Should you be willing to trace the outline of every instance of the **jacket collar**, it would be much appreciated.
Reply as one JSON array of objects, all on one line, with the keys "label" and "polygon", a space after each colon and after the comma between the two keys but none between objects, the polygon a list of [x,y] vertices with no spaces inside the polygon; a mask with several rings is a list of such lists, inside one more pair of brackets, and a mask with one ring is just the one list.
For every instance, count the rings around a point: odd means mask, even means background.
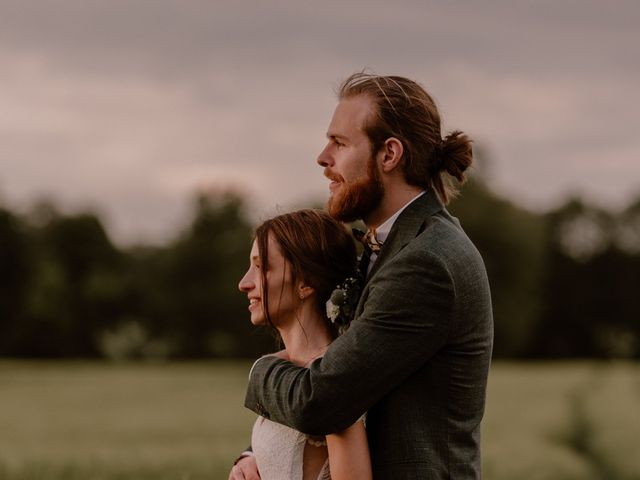
[{"label": "jacket collar", "polygon": [[405,208],[395,222],[371,270],[367,276],[367,280],[372,277],[375,273],[387,260],[391,258],[409,243],[413,239],[417,236],[422,229],[427,218],[443,209],[443,205],[440,201],[435,193],[432,189],[428,189],[425,194],[418,198]]}]

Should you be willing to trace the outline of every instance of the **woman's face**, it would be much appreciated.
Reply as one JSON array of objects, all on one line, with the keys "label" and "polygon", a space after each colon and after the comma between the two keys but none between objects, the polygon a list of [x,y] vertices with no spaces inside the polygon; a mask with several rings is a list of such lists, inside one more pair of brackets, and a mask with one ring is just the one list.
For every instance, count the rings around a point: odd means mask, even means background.
[{"label": "woman's face", "polygon": [[[267,323],[264,304],[263,290],[268,288],[268,299],[270,319],[276,327],[282,326],[289,318],[293,318],[296,310],[300,305],[293,283],[291,264],[285,259],[277,242],[269,234],[268,241],[268,260],[267,265],[262,265],[259,249],[256,241],[254,241],[250,255],[250,264],[249,268],[239,283],[239,290],[248,295],[250,318],[253,325],[263,325]],[[266,284],[263,286],[263,269],[266,274]]]}]

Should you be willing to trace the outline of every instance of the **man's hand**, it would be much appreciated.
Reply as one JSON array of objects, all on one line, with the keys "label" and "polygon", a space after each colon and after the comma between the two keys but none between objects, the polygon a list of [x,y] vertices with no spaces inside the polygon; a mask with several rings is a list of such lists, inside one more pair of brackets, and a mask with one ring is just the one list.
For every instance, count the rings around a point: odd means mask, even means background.
[{"label": "man's hand", "polygon": [[260,476],[258,470],[256,461],[255,456],[251,455],[252,456],[246,456],[237,461],[237,462],[232,468],[228,480],[260,480]]}]

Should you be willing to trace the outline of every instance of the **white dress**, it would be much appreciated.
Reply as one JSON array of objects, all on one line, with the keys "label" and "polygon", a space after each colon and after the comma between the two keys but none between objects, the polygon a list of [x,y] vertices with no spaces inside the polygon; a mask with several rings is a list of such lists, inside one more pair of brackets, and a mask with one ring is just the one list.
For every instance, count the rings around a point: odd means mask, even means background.
[{"label": "white dress", "polygon": [[[276,423],[260,416],[256,421],[253,427],[251,445],[254,453],[261,479],[266,480],[303,480],[303,460],[305,446],[308,436],[287,426]],[[316,480],[330,480],[329,463],[327,457]]]}]

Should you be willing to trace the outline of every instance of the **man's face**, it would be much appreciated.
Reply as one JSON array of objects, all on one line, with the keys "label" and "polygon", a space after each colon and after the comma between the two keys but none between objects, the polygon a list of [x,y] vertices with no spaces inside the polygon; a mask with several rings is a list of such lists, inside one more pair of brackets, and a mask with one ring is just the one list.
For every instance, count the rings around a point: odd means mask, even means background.
[{"label": "man's face", "polygon": [[328,207],[330,215],[339,220],[349,222],[361,218],[365,219],[381,202],[384,192],[379,176],[378,167],[372,151],[372,145],[364,130],[367,121],[374,111],[375,106],[370,98],[363,95],[342,99],[334,112],[327,134],[329,141],[318,157],[317,162],[324,167],[324,175],[331,180]]}]

